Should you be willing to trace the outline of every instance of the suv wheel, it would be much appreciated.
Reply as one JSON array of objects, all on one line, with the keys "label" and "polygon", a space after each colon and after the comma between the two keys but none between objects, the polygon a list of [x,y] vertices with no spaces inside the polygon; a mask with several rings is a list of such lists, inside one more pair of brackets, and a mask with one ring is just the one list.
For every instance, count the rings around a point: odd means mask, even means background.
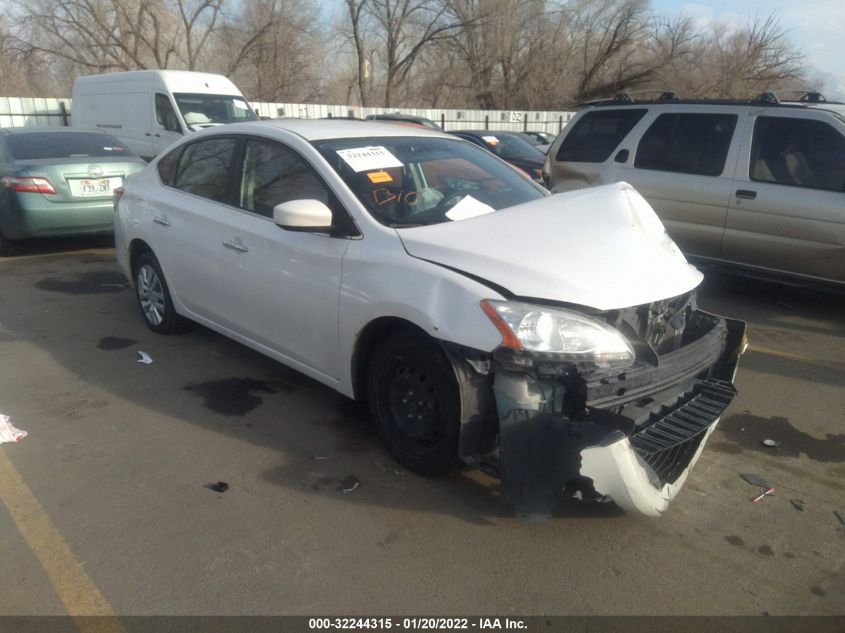
[{"label": "suv wheel", "polygon": [[450,361],[434,342],[423,335],[400,333],[390,337],[375,350],[368,366],[366,379],[367,395],[371,415],[385,444],[396,459],[410,470],[428,476],[446,474],[458,464],[458,442],[460,419],[460,398],[457,380]]}]

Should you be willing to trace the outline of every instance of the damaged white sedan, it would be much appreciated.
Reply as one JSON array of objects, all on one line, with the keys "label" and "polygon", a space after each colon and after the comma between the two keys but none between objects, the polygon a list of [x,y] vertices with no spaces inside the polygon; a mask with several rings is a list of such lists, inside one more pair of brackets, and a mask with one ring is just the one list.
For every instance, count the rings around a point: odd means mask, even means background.
[{"label": "damaged white sedan", "polygon": [[617,184],[553,196],[497,157],[455,137],[419,128],[343,121],[289,121],[235,124],[194,134],[164,152],[140,174],[130,177],[116,205],[115,235],[118,260],[135,287],[142,316],[153,331],[172,334],[194,320],[300,371],[350,397],[366,401],[383,440],[397,460],[416,473],[442,475],[463,461],[501,479],[503,493],[523,519],[548,517],[557,495],[567,488],[611,499],[624,508],[658,516],[679,490],[735,392],[732,381],[744,343],[744,324],[699,311],[694,296],[702,275],[686,262],[645,200],[628,185]]}]

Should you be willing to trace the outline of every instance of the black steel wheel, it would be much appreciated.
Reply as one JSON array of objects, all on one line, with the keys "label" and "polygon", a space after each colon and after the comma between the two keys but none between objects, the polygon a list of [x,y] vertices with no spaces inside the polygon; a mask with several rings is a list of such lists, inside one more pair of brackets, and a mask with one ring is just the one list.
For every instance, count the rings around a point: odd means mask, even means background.
[{"label": "black steel wheel", "polygon": [[458,442],[460,419],[460,399],[457,379],[450,361],[434,341],[416,333],[400,333],[390,337],[375,350],[369,363],[367,375],[367,397],[371,414],[383,440],[396,460],[414,472],[430,476],[445,474],[454,468],[458,461]]}]

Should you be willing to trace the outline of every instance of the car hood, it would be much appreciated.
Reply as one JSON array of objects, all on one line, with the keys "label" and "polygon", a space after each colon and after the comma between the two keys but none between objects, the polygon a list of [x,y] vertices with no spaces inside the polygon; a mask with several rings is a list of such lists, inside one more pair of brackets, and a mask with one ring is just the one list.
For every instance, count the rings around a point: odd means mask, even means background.
[{"label": "car hood", "polygon": [[702,274],[687,262],[648,203],[627,182],[560,194],[468,219],[421,227],[397,229],[405,249],[411,256],[445,266],[505,289],[516,296],[570,303],[605,310],[629,307],[683,294],[697,286],[702,279]]}]

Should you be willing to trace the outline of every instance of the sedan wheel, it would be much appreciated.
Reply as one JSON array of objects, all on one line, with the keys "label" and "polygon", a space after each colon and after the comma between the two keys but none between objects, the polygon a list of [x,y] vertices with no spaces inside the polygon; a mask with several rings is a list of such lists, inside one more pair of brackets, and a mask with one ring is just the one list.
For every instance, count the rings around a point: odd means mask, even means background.
[{"label": "sedan wheel", "polygon": [[139,256],[135,265],[135,287],[138,304],[146,324],[152,331],[162,334],[170,334],[184,331],[190,322],[176,313],[170,293],[159,263],[154,255],[150,251]]},{"label": "sedan wheel", "polygon": [[457,380],[450,362],[435,342],[421,335],[407,333],[394,335],[376,349],[369,364],[367,378],[367,396],[372,416],[383,440],[396,459],[412,471],[427,475],[441,475],[452,469],[458,462],[457,448],[460,419],[460,405]]}]

